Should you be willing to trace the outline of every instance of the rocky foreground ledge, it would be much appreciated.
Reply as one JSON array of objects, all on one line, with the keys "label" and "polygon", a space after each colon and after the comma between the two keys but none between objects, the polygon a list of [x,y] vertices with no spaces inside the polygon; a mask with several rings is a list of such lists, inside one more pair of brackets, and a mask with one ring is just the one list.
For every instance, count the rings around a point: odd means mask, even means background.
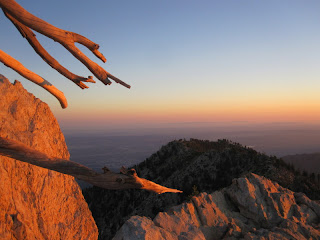
[{"label": "rocky foreground ledge", "polygon": [[[73,177],[68,176],[6,157],[0,155],[0,239],[9,240],[33,239],[42,240],[80,239],[87,240],[96,240],[98,236],[98,230],[91,213],[79,187]],[[36,98],[25,90],[20,82],[16,81],[13,85],[5,77],[0,74],[0,137],[18,141],[51,157],[69,159],[69,154],[65,140],[58,123],[47,104]]]},{"label": "rocky foreground ledge", "polygon": [[231,186],[215,192],[211,194],[203,193],[194,197],[190,201],[174,207],[166,212],[161,212],[152,220],[149,218],[137,216],[132,217],[120,228],[113,240],[163,239],[171,240],[176,239],[182,240],[203,239],[320,239],[320,206],[319,201],[312,201],[302,193],[296,193],[282,187],[278,184],[256,174],[251,174],[244,178],[239,178],[234,180]]}]

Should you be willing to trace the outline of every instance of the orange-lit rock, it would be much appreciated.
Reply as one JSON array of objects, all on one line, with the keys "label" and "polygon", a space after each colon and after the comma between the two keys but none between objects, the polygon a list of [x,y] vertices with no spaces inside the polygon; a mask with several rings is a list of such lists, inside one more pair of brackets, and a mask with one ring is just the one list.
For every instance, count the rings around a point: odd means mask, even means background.
[{"label": "orange-lit rock", "polygon": [[163,228],[156,226],[153,222],[153,221],[146,217],[134,216],[127,221],[125,226],[123,226],[118,234],[113,238],[117,240],[122,240],[122,235],[126,236],[126,239],[129,240],[145,239],[160,240],[166,239],[167,240],[174,240],[178,238],[175,234],[163,229]]},{"label": "orange-lit rock", "polygon": [[175,239],[268,239],[320,239],[320,206],[319,202],[311,200],[302,193],[295,193],[278,185],[278,184],[258,175],[251,174],[244,178],[239,178],[234,180],[231,186],[225,188],[212,194],[202,193],[198,196],[192,198],[191,202],[184,203],[178,206],[173,207],[169,211],[160,213],[155,217],[153,221],[147,218],[134,216],[127,221],[118,232],[114,239],[128,240],[133,233],[137,239],[147,239],[143,236],[149,236],[151,232],[156,236],[160,235],[160,230]]},{"label": "orange-lit rock", "polygon": [[[5,157],[0,156],[0,239],[97,239],[98,235],[97,228],[79,187],[73,177],[68,176],[34,166]],[[26,91],[18,81],[12,84],[0,74],[0,136],[20,141],[53,157],[69,158],[69,154],[64,137],[55,118],[47,105]]]}]

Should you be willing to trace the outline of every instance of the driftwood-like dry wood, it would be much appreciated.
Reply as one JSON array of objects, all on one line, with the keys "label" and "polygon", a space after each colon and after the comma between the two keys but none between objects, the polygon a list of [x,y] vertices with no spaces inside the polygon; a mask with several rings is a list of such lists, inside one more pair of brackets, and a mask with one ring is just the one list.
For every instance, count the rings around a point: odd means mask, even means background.
[{"label": "driftwood-like dry wood", "polygon": [[[96,63],[91,60],[75,46],[76,42],[81,44],[88,48],[94,55],[104,62],[106,62],[106,58],[98,51],[99,45],[79,34],[72,32],[60,29],[33,15],[27,11],[14,0],[0,0],[0,6],[7,17],[16,27],[22,35],[22,36],[26,38],[30,44],[34,49],[43,59],[46,62],[60,73],[74,82],[83,89],[88,87],[82,82],[95,82],[91,77],[85,78],[74,74],[70,72],[65,68],[59,64],[59,62],[52,57],[41,45],[36,38],[35,35],[31,29],[32,29],[58,42],[63,46],[75,57],[80,61],[101,81],[106,85],[112,84],[111,83],[110,79],[130,89],[130,86],[105,70]],[[17,69],[13,69],[20,73]]]},{"label": "driftwood-like dry wood", "polygon": [[26,38],[29,43],[39,56],[47,63],[53,68],[55,69],[61,74],[72,81],[76,84],[81,88],[84,89],[89,87],[82,82],[90,82],[95,83],[95,81],[89,76],[88,78],[82,77],[72,73],[67,69],[64,67],[45,50],[39,42],[36,37],[36,36],[31,29],[21,23],[14,18],[8,13],[4,11],[3,11],[7,18],[16,26],[17,30],[21,33],[22,37]]},{"label": "driftwood-like dry wood", "polygon": [[45,89],[53,95],[58,99],[60,103],[62,108],[66,108],[68,104],[64,94],[49,82],[33,72],[26,68],[18,61],[12,57],[1,50],[0,51],[0,62],[11,68],[27,79],[35,83]]},{"label": "driftwood-like dry wood", "polygon": [[49,157],[45,154],[35,150],[20,142],[1,137],[0,138],[0,155],[6,156],[11,158],[54,171],[73,176],[78,179],[99,187],[107,189],[129,189],[134,188],[139,189],[143,189],[160,194],[168,192],[177,193],[181,193],[181,191],[179,190],[168,188],[157,184],[151,181],[138,177],[134,169],[127,170],[126,168],[122,168],[120,174],[114,173],[104,168],[104,173],[100,174],[95,171],[75,162],[63,159]]}]

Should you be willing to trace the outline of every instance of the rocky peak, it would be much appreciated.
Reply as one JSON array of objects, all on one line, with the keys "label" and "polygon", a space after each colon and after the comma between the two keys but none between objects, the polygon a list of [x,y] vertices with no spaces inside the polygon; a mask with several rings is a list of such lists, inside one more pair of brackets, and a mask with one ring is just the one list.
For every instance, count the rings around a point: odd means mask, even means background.
[{"label": "rocky peak", "polygon": [[[0,156],[0,239],[97,239],[98,233],[97,228],[79,187],[72,177],[44,169],[6,157]],[[10,83],[4,76],[0,75],[0,136],[19,141],[50,156],[68,159],[69,154],[64,137],[56,120],[47,104],[36,98],[25,90],[20,82]]]},{"label": "rocky peak", "polygon": [[310,200],[305,194],[293,192],[268,179],[255,174],[250,174],[246,177],[235,179],[230,186],[222,189],[211,194],[203,193],[193,197],[190,201],[171,208],[167,211],[158,213],[156,217],[152,220],[146,217],[133,216],[123,225],[114,238],[114,240],[153,239],[173,239],[241,239],[320,239],[320,206],[319,202]]},{"label": "rocky peak", "polygon": [[216,141],[199,140],[195,139],[185,140],[174,140],[161,148],[161,149],[139,164],[134,166],[139,176],[143,177],[165,186],[178,189],[183,190],[183,194],[166,194],[158,195],[142,192],[144,191],[111,191],[95,188],[87,189],[84,194],[98,226],[101,239],[111,239],[120,227],[132,216],[136,215],[149,217],[153,219],[159,212],[165,212],[171,207],[180,204],[188,199],[193,193],[195,187],[200,192],[206,192],[210,193],[231,185],[233,179],[241,177],[252,172],[265,177],[279,183],[280,185],[293,191],[306,193],[309,198],[314,199],[319,199],[320,193],[320,185],[294,171],[280,159],[260,153],[252,149],[224,139]]}]

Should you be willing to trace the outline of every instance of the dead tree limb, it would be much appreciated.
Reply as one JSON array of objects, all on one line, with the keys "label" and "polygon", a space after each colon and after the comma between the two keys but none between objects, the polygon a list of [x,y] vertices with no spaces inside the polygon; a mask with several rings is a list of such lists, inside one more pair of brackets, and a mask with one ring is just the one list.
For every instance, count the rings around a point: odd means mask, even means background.
[{"label": "dead tree limb", "polygon": [[[98,52],[99,45],[95,43],[83,36],[79,34],[61,29],[54,26],[26,11],[23,7],[13,0],[0,0],[0,7],[10,14],[12,17],[16,19],[21,23],[34,30],[58,42],[62,45],[75,57],[80,61],[101,81],[106,85],[111,83],[107,76],[111,75],[96,63],[92,61],[76,47],[74,43],[76,42],[83,45],[88,48],[91,52],[104,62],[106,62],[106,60],[102,53]],[[116,82],[121,84],[126,87],[130,88],[130,86],[124,82],[115,80]]]},{"label": "dead tree limb", "polygon": [[89,76],[88,78],[82,77],[72,73],[67,69],[64,67],[45,50],[39,42],[36,37],[36,36],[32,30],[11,16],[10,14],[3,10],[3,11],[5,15],[15,26],[22,36],[22,37],[26,38],[29,43],[39,56],[47,63],[53,68],[55,69],[61,74],[72,81],[81,88],[84,89],[89,87],[82,82],[90,82],[95,83],[95,81]]},{"label": "dead tree limb", "polygon": [[0,62],[11,68],[27,79],[35,83],[45,89],[53,95],[58,99],[60,103],[62,108],[66,108],[68,104],[64,94],[49,82],[40,76],[31,71],[23,66],[20,62],[15,59],[1,50],[0,51]]},{"label": "dead tree limb", "polygon": [[120,174],[114,173],[110,171],[106,171],[102,174],[98,173],[93,170],[75,162],[63,159],[49,157],[45,154],[35,150],[20,142],[1,137],[0,138],[0,155],[6,156],[11,158],[44,168],[72,176],[80,180],[82,180],[99,187],[107,189],[129,189],[134,188],[139,189],[143,189],[160,194],[167,192],[178,193],[182,192],[179,190],[168,188],[157,184],[151,181],[138,177],[134,169],[129,170],[122,168]]},{"label": "dead tree limb", "polygon": [[36,38],[35,35],[31,29],[32,29],[58,42],[63,46],[76,58],[80,61],[102,82],[106,85],[112,84],[109,78],[122,85],[130,89],[130,86],[108,72],[96,63],[91,60],[75,46],[75,42],[81,44],[88,48],[94,55],[104,62],[106,62],[106,59],[98,49],[99,45],[79,34],[73,32],[60,29],[26,11],[23,7],[13,0],[0,0],[0,6],[9,20],[15,25],[22,35],[22,36],[26,38],[30,44],[34,49],[44,60],[46,62],[60,73],[74,82],[83,89],[88,87],[82,82],[94,82],[91,77],[85,78],[72,73],[58,63],[41,45]]}]

